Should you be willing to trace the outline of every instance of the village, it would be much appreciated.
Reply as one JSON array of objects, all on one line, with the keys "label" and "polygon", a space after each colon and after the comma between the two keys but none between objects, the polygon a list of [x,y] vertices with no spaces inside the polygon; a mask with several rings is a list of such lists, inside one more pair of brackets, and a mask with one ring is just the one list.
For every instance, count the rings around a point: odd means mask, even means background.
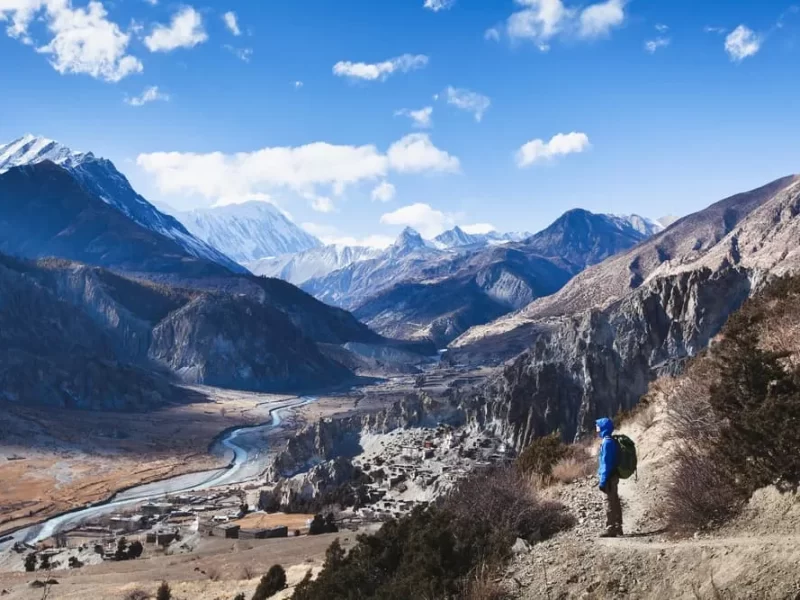
[{"label": "village", "polygon": [[[384,434],[364,433],[361,437],[362,453],[350,459],[354,468],[363,475],[361,483],[365,492],[353,506],[324,505],[319,511],[326,519],[317,516],[317,512],[268,512],[258,508],[264,492],[271,488],[261,479],[242,484],[182,494],[169,495],[133,506],[129,510],[96,518],[35,545],[18,543],[2,557],[3,568],[15,571],[76,569],[85,565],[163,555],[192,554],[206,538],[249,540],[266,540],[297,537],[335,531],[357,531],[404,515],[418,506],[426,506],[448,491],[472,469],[513,459],[514,453],[508,446],[481,433],[441,424],[436,427],[400,429]],[[315,529],[315,523],[325,523]]]}]

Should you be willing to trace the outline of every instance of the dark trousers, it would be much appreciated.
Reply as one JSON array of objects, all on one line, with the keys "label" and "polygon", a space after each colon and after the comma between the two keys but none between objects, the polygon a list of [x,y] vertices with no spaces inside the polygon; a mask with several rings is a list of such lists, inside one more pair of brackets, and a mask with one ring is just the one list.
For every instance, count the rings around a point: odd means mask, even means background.
[{"label": "dark trousers", "polygon": [[618,475],[613,475],[608,478],[605,491],[607,504],[606,517],[606,529],[609,531],[614,531],[618,533],[622,533],[622,510],[621,503],[618,491],[619,479]]}]

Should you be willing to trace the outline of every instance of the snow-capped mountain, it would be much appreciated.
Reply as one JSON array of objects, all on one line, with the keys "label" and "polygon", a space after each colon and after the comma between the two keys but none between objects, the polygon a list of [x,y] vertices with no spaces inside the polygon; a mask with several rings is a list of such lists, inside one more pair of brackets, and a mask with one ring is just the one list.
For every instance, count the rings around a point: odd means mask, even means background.
[{"label": "snow-capped mountain", "polygon": [[661,224],[651,219],[634,214],[630,215],[611,215],[613,218],[618,220],[622,225],[626,224],[645,236],[650,237],[662,231],[665,227]]},{"label": "snow-capped mountain", "polygon": [[452,229],[444,232],[438,236],[433,241],[434,245],[439,248],[450,248],[466,246],[485,243],[486,239],[483,236],[471,235],[463,231],[460,227],[457,226]]},{"label": "snow-capped mountain", "polygon": [[10,143],[0,146],[0,175],[12,168],[38,164],[49,161],[65,169],[77,179],[88,191],[97,196],[139,225],[173,240],[191,255],[213,261],[237,272],[244,272],[243,268],[216,249],[195,237],[174,217],[162,213],[134,190],[125,176],[119,172],[111,161],[96,156],[90,152],[76,152],[56,141],[31,135],[26,135]]},{"label": "snow-capped mountain", "polygon": [[303,230],[291,221],[275,206],[265,202],[251,201],[246,203],[229,205],[180,213],[175,215],[186,227],[194,235],[243,265],[261,259],[296,253],[323,246],[319,240]]},{"label": "snow-capped mountain", "polygon": [[244,264],[255,274],[270,277],[279,278],[294,284],[299,285],[313,278],[321,277],[360,261],[375,258],[381,254],[382,250],[377,248],[358,246],[349,246],[334,244],[310,249],[295,254],[263,259]]}]

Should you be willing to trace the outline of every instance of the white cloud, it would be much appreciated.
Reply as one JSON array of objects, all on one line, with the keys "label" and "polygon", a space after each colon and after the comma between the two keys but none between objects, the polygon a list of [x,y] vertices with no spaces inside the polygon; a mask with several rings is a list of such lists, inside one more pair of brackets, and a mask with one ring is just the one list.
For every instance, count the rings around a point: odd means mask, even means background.
[{"label": "white cloud", "polygon": [[562,0],[514,0],[523,8],[509,16],[506,25],[506,32],[512,40],[521,40],[533,42],[541,51],[548,51],[552,40],[558,36],[592,39],[609,35],[612,29],[621,25],[625,19],[624,10],[627,0],[608,0],[587,6],[583,9],[566,7]]},{"label": "white cloud", "polygon": [[320,239],[324,244],[334,244],[352,246],[366,246],[384,249],[391,245],[395,241],[392,237],[380,235],[371,235],[364,238],[358,238],[342,234],[338,229],[332,226],[313,223],[309,222],[304,222],[301,226],[304,230]]},{"label": "white cloud", "polygon": [[516,154],[517,167],[524,168],[539,162],[545,162],[555,158],[573,153],[580,153],[588,149],[590,145],[588,136],[583,133],[572,132],[568,134],[558,134],[552,137],[549,142],[539,139],[532,140],[523,145]]},{"label": "white cloud", "polygon": [[645,42],[645,50],[652,54],[656,52],[659,48],[663,48],[669,46],[672,41],[668,38],[659,37]]},{"label": "white cloud", "polygon": [[426,66],[429,60],[427,56],[420,55],[405,54],[379,63],[365,63],[361,62],[355,63],[348,61],[338,61],[333,68],[333,74],[339,76],[370,81],[379,80],[385,80],[394,73],[399,72],[406,73],[413,70],[420,69]]},{"label": "white cloud", "polygon": [[304,197],[323,195],[329,193],[342,194],[348,186],[385,179],[390,170],[409,173],[458,171],[459,162],[457,158],[437,148],[426,134],[411,134],[394,143],[385,154],[372,145],[352,146],[318,142],[296,147],[268,147],[257,151],[226,154],[215,152],[205,154],[170,152],[158,152],[138,155],[137,165],[153,178],[159,191],[172,197],[183,195],[188,198],[201,198],[212,202],[247,197],[257,194],[268,194],[277,189],[284,189]]},{"label": "white cloud", "polygon": [[624,21],[625,17],[624,8],[627,0],[608,0],[605,2],[596,4],[589,6],[582,11],[580,15],[580,27],[579,36],[586,38],[593,38],[607,36],[613,28],[621,25]]},{"label": "white cloud", "polygon": [[240,36],[241,32],[238,23],[237,15],[233,11],[229,11],[224,14],[222,18],[226,26],[231,33],[235,36]]},{"label": "white cloud", "polygon": [[106,11],[102,3],[95,0],[90,1],[85,8],[73,8],[71,0],[0,0],[0,21],[8,21],[6,32],[11,36],[30,46],[36,44],[27,29],[40,12],[52,37],[48,43],[36,48],[37,52],[51,56],[50,63],[60,73],[87,74],[95,78],[115,83],[129,75],[143,71],[142,62],[127,53],[130,35],[122,31],[118,25],[108,20]]},{"label": "white cloud", "polygon": [[223,47],[233,54],[238,58],[244,62],[250,62],[254,51],[250,48],[238,48],[227,44]]},{"label": "white cloud", "polygon": [[460,227],[465,233],[473,235],[479,235],[486,234],[497,230],[492,224],[486,223],[476,223],[478,224],[462,225]]},{"label": "white cloud", "polygon": [[462,110],[473,113],[476,121],[480,122],[484,114],[489,108],[491,104],[491,100],[487,97],[478,93],[466,89],[462,89],[451,87],[446,88],[446,96],[448,104],[453,105]]},{"label": "white cloud", "polygon": [[420,133],[408,135],[391,145],[387,154],[391,168],[401,173],[419,173],[427,171],[456,172],[460,169],[459,159],[436,147],[432,142],[428,134]]},{"label": "white cloud", "polygon": [[157,101],[170,101],[170,95],[160,92],[158,86],[152,86],[145,89],[141,95],[134,97],[125,99],[125,102],[131,106],[138,107],[142,106],[147,103]]},{"label": "white cloud", "polygon": [[201,14],[188,5],[173,15],[170,25],[157,24],[153,29],[152,33],[144,39],[144,43],[151,52],[168,52],[180,48],[190,48],[207,41],[208,36],[204,28]]},{"label": "white cloud", "polygon": [[451,8],[456,4],[456,0],[425,0],[424,4],[424,8],[437,12],[443,10],[447,10]]},{"label": "white cloud", "polygon": [[330,198],[323,196],[319,196],[314,198],[311,204],[312,210],[323,213],[332,213],[335,209],[334,204]]},{"label": "white cloud", "polygon": [[395,116],[404,116],[411,119],[415,127],[422,128],[430,128],[432,125],[432,116],[433,108],[429,106],[418,110],[401,109],[395,112]]},{"label": "white cloud", "polygon": [[303,81],[297,80],[292,83],[292,85],[296,88],[294,89],[299,89],[303,87],[304,85]]},{"label": "white cloud", "polygon": [[711,26],[707,26],[705,27],[704,28],[704,32],[707,33],[714,33],[722,35],[723,34],[727,33],[727,29],[720,27]]},{"label": "white cloud", "polygon": [[656,23],[655,28],[658,32],[663,33],[667,32],[669,30],[669,26],[665,24],[657,24]]},{"label": "white cloud", "polygon": [[485,31],[484,35],[484,39],[490,41],[499,41],[501,36],[500,28],[496,27],[491,27]]},{"label": "white cloud", "polygon": [[396,189],[394,185],[386,181],[383,181],[372,190],[371,196],[372,200],[385,203],[393,200],[396,194]]},{"label": "white cloud", "polygon": [[453,216],[434,209],[430,205],[423,203],[417,203],[399,208],[392,212],[382,215],[380,219],[381,224],[407,226],[414,228],[425,238],[432,238],[455,225],[455,220]]},{"label": "white cloud", "polygon": [[158,0],[143,0],[147,3],[152,6],[154,6],[158,5]]},{"label": "white cloud", "polygon": [[727,36],[725,42],[725,50],[733,62],[740,62],[746,58],[755,55],[760,49],[762,41],[760,36],[744,25],[740,25]]}]

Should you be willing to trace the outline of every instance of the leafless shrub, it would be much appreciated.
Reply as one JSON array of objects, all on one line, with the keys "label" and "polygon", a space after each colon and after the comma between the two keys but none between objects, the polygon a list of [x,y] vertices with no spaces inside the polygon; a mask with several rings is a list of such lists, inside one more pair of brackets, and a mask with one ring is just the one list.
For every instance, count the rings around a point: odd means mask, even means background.
[{"label": "leafless shrub", "polygon": [[504,590],[498,581],[498,574],[496,570],[491,569],[484,564],[482,564],[470,575],[464,589],[463,596],[464,600],[504,600],[509,598],[509,594]]},{"label": "leafless shrub", "polygon": [[548,537],[561,530],[571,526],[574,521],[561,503],[541,499],[530,484],[529,479],[516,468],[498,468],[477,473],[463,481],[447,500],[446,505],[458,518],[466,521],[485,520],[498,537],[502,537],[506,542],[517,537],[534,541]]},{"label": "leafless shrub", "polygon": [[210,567],[206,569],[206,574],[208,578],[212,581],[219,581],[221,577],[220,570],[215,567]]},{"label": "leafless shrub", "polygon": [[149,600],[151,597],[149,593],[144,590],[139,588],[140,589],[135,589],[127,593],[124,600]]}]

